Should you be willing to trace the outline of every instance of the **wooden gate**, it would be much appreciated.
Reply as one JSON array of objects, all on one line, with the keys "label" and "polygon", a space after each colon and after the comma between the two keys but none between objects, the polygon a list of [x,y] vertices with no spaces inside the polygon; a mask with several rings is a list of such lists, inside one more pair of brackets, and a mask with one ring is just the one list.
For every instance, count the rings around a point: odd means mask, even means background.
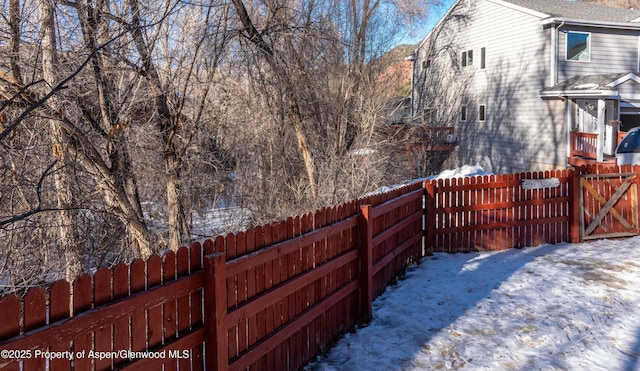
[{"label": "wooden gate", "polygon": [[634,173],[613,173],[609,174],[588,174],[580,175],[580,192],[579,196],[580,212],[580,239],[585,240],[605,238],[634,236],[639,234],[638,217],[638,176]]}]

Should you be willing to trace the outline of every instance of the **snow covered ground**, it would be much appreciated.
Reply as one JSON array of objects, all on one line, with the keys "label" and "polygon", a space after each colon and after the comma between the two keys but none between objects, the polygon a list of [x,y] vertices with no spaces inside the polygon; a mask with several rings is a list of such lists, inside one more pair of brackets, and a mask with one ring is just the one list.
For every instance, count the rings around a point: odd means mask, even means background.
[{"label": "snow covered ground", "polygon": [[374,302],[373,319],[368,326],[346,335],[323,357],[307,366],[307,370],[568,370],[640,370],[640,237],[624,240],[604,240],[581,244],[546,245],[518,250],[449,255],[442,252],[425,258],[417,265],[412,266],[398,285],[390,287]]}]

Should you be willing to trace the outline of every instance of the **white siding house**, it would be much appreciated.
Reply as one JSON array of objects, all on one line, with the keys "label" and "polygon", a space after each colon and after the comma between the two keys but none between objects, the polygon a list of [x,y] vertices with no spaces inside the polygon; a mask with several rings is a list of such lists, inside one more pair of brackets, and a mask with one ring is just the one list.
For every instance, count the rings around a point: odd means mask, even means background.
[{"label": "white siding house", "polygon": [[459,136],[459,145],[449,164],[478,163],[495,173],[565,167],[591,157],[595,161],[606,161],[613,155],[610,140],[620,120],[624,129],[636,125],[640,114],[639,48],[640,44],[640,11],[612,8],[577,0],[458,0],[414,52],[412,107],[414,122],[421,122],[427,125],[454,126]]}]

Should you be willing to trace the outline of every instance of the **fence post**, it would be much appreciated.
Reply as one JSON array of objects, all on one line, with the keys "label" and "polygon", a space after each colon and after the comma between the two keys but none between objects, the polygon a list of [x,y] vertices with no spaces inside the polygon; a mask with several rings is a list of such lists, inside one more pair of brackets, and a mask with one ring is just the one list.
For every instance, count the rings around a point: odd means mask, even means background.
[{"label": "fence post", "polygon": [[226,324],[227,304],[226,291],[226,257],[223,246],[217,245],[215,253],[204,256],[204,295],[205,337],[206,369],[222,371],[228,370],[228,344]]},{"label": "fence post", "polygon": [[582,211],[580,203],[580,195],[581,191],[579,173],[578,169],[569,169],[570,175],[569,179],[570,185],[570,196],[571,201],[570,210],[570,223],[569,227],[570,231],[570,243],[576,243],[580,242],[580,227],[581,220],[580,215]]},{"label": "fence post", "polygon": [[426,251],[428,256],[432,254],[435,247],[435,186],[432,181],[425,181],[425,194],[424,215],[425,217],[424,236]]},{"label": "fence post", "polygon": [[372,317],[373,287],[373,262],[372,245],[373,235],[371,215],[372,205],[364,205],[360,207],[361,211],[360,229],[361,237],[360,252],[359,250],[360,260],[360,277],[359,281],[360,291],[360,318],[362,322],[369,322]]}]

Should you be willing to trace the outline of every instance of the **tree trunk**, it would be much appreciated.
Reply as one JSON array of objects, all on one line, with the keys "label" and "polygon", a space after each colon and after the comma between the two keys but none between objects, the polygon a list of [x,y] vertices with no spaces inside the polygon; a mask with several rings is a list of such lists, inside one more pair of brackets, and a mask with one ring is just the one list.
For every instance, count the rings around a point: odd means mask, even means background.
[{"label": "tree trunk", "polygon": [[181,188],[182,183],[181,174],[182,162],[173,139],[177,129],[177,119],[172,115],[168,105],[168,98],[162,88],[161,80],[155,65],[152,60],[147,43],[141,31],[142,25],[139,15],[139,10],[137,0],[128,0],[132,18],[131,26],[132,36],[138,53],[143,64],[143,73],[155,98],[155,108],[157,113],[156,124],[163,142],[163,156],[165,168],[168,215],[169,236],[168,241],[168,248],[175,251],[183,245],[183,236],[190,242],[189,231],[185,216]]},{"label": "tree trunk", "polygon": [[10,42],[10,48],[11,52],[10,57],[10,64],[12,76],[16,84],[23,85],[21,70],[19,64],[20,40],[20,28],[19,26],[20,16],[19,12],[20,8],[19,0],[10,0],[9,7],[9,25],[11,37]]},{"label": "tree trunk", "polygon": [[294,129],[298,144],[298,148],[303,159],[310,189],[313,199],[317,199],[317,191],[315,161],[307,143],[303,122],[302,114],[295,93],[294,86],[291,79],[284,68],[277,63],[274,50],[268,45],[250,18],[242,0],[232,0],[239,18],[245,28],[244,31],[247,37],[258,49],[262,51],[267,62],[277,77],[282,87],[282,90],[286,97],[289,112],[288,117],[290,122]]},{"label": "tree trunk", "polygon": [[298,148],[303,158],[307,175],[312,198],[316,200],[317,196],[316,171],[313,157],[308,147],[303,125],[302,117],[298,103],[293,95],[291,85],[286,90],[287,92],[290,112],[289,117],[295,132],[298,144]]},{"label": "tree trunk", "polygon": [[[97,16],[97,10],[79,1],[77,8],[77,12],[84,38],[86,51],[91,55],[91,65],[98,95],[98,105],[100,109],[100,115],[99,119],[102,125],[104,135],[109,141],[109,151],[110,168],[113,178],[113,189],[105,191],[105,199],[110,206],[119,210],[124,214],[120,219],[124,224],[132,241],[136,244],[137,255],[145,258],[151,255],[151,235],[146,225],[139,197],[138,189],[132,169],[131,155],[123,126],[118,124],[118,113],[111,101],[114,97],[115,88],[104,72],[105,70],[102,54],[98,49],[97,31],[99,24]],[[106,26],[101,36],[108,42]]]},{"label": "tree trunk", "polygon": [[[54,182],[57,193],[57,207],[59,211],[59,222],[58,231],[61,245],[64,250],[64,254],[66,261],[66,279],[71,282],[77,276],[85,270],[82,261],[82,246],[76,229],[77,221],[77,213],[73,208],[73,196],[70,179],[70,161],[66,147],[69,141],[69,137],[60,124],[59,120],[54,117],[49,120],[49,127],[52,146],[52,155],[57,162],[58,170],[54,172]],[[40,24],[43,30],[42,51],[42,60],[43,78],[50,87],[54,87],[58,84],[55,69],[57,62],[57,54],[55,41],[54,2],[50,0],[39,0],[38,5],[40,16]],[[57,96],[53,95],[49,100],[49,106],[56,112],[62,113],[63,108]]]}]

